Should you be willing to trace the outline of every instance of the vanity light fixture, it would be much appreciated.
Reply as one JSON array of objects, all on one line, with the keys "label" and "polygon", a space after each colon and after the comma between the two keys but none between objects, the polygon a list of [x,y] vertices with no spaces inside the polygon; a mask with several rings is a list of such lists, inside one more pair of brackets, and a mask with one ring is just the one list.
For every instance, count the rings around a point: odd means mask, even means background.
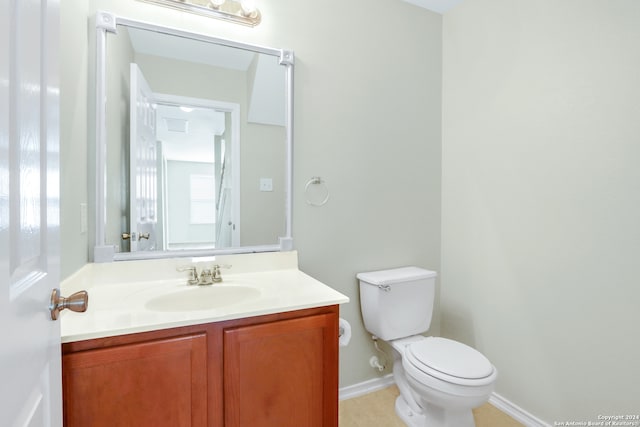
[{"label": "vanity light fixture", "polygon": [[256,5],[256,0],[138,0],[172,8],[179,10],[228,21],[252,27],[258,25],[261,21],[261,14]]}]

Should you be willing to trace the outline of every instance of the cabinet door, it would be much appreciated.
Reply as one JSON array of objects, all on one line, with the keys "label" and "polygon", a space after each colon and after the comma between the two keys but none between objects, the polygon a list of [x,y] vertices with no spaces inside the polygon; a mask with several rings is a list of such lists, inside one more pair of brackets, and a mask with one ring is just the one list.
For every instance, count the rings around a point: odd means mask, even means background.
[{"label": "cabinet door", "polygon": [[337,341],[337,316],[333,314],[324,314],[257,325],[224,329],[224,406],[226,427],[337,427],[338,352]]},{"label": "cabinet door", "polygon": [[171,427],[186,426],[205,426],[207,421],[207,357],[206,334],[199,334],[74,353],[63,355],[64,418],[66,427],[137,426]]}]

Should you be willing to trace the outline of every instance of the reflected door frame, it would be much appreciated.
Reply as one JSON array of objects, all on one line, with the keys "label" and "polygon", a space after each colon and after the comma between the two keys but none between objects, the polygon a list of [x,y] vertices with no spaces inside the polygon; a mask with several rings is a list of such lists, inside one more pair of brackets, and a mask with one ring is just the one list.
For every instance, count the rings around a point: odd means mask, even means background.
[{"label": "reflected door frame", "polygon": [[[231,224],[227,224],[231,227],[231,247],[240,247],[240,232],[241,228],[240,215],[240,190],[241,186],[240,171],[240,104],[214,100],[189,97],[158,93],[155,93],[155,98],[158,103],[169,105],[182,106],[192,106],[192,107],[213,109],[220,112],[229,113],[231,117],[231,139],[230,143],[231,155],[231,167],[232,173],[231,177],[232,183]],[[163,210],[162,215],[165,220],[163,226],[163,235],[168,237],[167,224],[167,213],[165,208],[166,204],[163,202]],[[167,200],[166,185],[162,186],[163,200]],[[216,234],[216,241],[218,237]]]}]

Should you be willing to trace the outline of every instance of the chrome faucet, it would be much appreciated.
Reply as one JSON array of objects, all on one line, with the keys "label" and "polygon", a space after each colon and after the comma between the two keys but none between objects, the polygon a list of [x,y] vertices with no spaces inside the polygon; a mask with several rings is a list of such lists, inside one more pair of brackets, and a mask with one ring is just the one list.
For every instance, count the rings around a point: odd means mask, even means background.
[{"label": "chrome faucet", "polygon": [[203,269],[199,275],[195,266],[185,266],[177,267],[176,271],[188,271],[189,275],[188,276],[187,285],[210,285],[214,283],[222,282],[222,278],[220,270],[222,268],[230,268],[232,265],[220,265],[216,264],[210,269]]}]

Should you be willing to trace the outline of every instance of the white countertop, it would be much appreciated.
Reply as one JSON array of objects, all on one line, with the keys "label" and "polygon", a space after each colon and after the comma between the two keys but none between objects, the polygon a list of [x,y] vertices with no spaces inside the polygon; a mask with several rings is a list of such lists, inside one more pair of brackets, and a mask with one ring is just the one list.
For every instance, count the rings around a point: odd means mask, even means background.
[{"label": "white countertop", "polygon": [[[204,260],[200,259],[180,259],[121,262],[105,264],[91,264],[62,283],[62,293],[66,296],[83,288],[89,292],[89,302],[87,312],[75,313],[65,309],[61,314],[62,343],[220,321],[345,303],[349,301],[347,297],[297,269],[297,254],[293,252],[282,253],[233,255]],[[228,271],[222,270],[223,283],[200,286],[186,284],[186,273],[176,273],[175,267],[179,265],[205,265],[214,263],[234,265]],[[180,301],[187,305],[210,306],[204,309],[181,310]],[[226,290],[232,294],[232,300],[228,300]],[[241,295],[237,298],[233,297],[239,290]],[[166,302],[176,301],[176,307]]]}]

